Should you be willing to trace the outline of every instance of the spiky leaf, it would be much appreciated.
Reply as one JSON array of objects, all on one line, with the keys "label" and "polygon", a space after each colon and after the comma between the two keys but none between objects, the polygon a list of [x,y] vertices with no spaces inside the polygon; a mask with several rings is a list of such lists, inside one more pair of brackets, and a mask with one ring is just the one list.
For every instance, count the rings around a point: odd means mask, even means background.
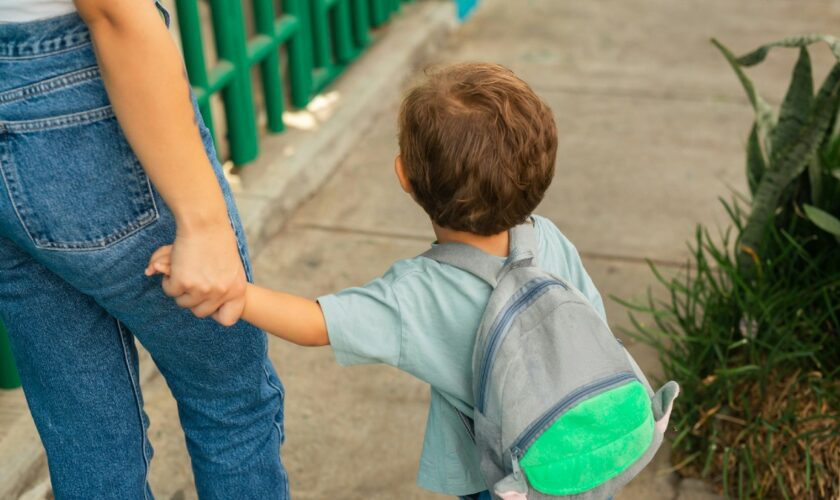
[{"label": "spiky leaf", "polygon": [[[798,133],[807,121],[813,99],[813,83],[811,63],[807,48],[801,46],[799,57],[795,66],[788,90],[781,105],[778,122],[771,135],[774,148],[774,155],[777,155],[787,147],[798,137]],[[773,158],[770,163],[774,165],[776,158]]]},{"label": "spiky leaf", "polygon": [[775,47],[786,47],[791,48],[800,47],[805,47],[817,42],[822,41],[828,44],[837,61],[840,62],[840,39],[834,36],[817,34],[807,34],[788,37],[777,41],[766,44],[749,53],[737,58],[737,65],[747,67],[755,65],[763,61],[771,49]]},{"label": "spiky leaf", "polygon": [[822,200],[822,187],[823,167],[819,158],[815,156],[809,163],[808,168],[808,172],[810,188],[811,199],[812,203],[821,204]]},{"label": "spiky leaf", "polygon": [[815,154],[835,120],[836,104],[840,90],[840,62],[833,67],[813,102],[806,125],[801,128],[796,138],[778,154],[776,164],[765,172],[755,194],[750,215],[741,235],[741,247],[744,251],[739,256],[739,261],[745,269],[753,269],[753,262],[750,252],[754,253],[757,249],[766,226],[772,219],[784,191],[795,178],[801,174]]},{"label": "spiky leaf", "polygon": [[840,219],[812,205],[804,204],[803,207],[805,213],[809,220],[817,226],[827,232],[836,236],[840,236]]},{"label": "spiky leaf", "polygon": [[777,118],[775,112],[770,106],[756,91],[752,82],[743,71],[738,60],[732,52],[715,38],[710,40],[720,51],[729,63],[742,85],[750,103],[754,109],[756,120],[761,138],[764,142],[764,147],[768,156],[772,153],[773,147],[770,135],[776,124]]},{"label": "spiky leaf", "polygon": [[754,122],[747,143],[747,177],[750,193],[754,194],[757,187],[766,168],[766,162],[760,144],[758,132],[758,125]]},{"label": "spiky leaf", "polygon": [[840,137],[833,137],[828,144],[823,150],[822,155],[822,159],[823,163],[829,170],[840,169]]}]

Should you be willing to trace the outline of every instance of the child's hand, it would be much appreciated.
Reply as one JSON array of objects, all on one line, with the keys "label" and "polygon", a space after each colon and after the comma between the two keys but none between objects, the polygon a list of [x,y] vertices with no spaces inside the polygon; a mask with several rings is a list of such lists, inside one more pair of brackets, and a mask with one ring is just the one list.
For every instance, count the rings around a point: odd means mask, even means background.
[{"label": "child's hand", "polygon": [[170,274],[171,268],[171,257],[172,245],[166,245],[161,247],[153,253],[144,272],[145,276],[152,276],[156,274],[163,274],[166,280]]},{"label": "child's hand", "polygon": [[[172,255],[173,245],[166,245],[161,247],[153,253],[144,272],[145,276],[151,276],[159,274],[164,275],[162,285],[165,290],[169,284],[172,264]],[[225,322],[220,316],[220,311],[218,310],[210,315],[214,320],[225,326],[231,326]],[[199,315],[195,308],[191,308],[192,312],[198,317],[204,317],[207,315]],[[188,307],[183,305],[180,307]]]}]

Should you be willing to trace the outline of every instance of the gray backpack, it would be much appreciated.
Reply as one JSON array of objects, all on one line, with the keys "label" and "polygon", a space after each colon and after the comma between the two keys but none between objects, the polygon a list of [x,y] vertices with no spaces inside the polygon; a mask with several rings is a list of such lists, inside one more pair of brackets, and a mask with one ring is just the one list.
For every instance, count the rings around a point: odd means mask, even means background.
[{"label": "gray backpack", "polygon": [[534,261],[537,254],[535,230],[530,222],[510,230],[510,257],[504,262],[468,245],[451,243],[436,245],[422,256],[462,269],[484,280],[494,288],[479,328],[473,355],[474,420],[460,414],[479,451],[484,478],[496,498],[537,500],[552,498],[603,499],[613,495],[649,463],[662,441],[672,404],[680,388],[671,380],[655,394],[638,366],[585,297],[564,280],[541,270]]}]

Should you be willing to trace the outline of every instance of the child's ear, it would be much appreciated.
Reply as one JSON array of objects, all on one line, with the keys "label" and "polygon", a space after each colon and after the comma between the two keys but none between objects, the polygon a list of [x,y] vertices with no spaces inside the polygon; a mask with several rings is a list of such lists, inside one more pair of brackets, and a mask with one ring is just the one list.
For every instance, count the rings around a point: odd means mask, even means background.
[{"label": "child's ear", "polygon": [[404,170],[404,166],[400,154],[395,157],[394,169],[401,187],[405,192],[409,194],[413,194],[413,190],[406,174]]}]

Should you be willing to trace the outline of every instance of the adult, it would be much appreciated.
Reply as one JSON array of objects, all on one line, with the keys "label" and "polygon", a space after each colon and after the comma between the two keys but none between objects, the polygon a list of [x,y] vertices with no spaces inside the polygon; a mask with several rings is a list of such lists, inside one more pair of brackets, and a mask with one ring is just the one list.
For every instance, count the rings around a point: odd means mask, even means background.
[{"label": "adult", "polygon": [[[288,498],[287,477],[278,453],[283,439],[283,389],[268,358],[265,333],[238,320],[244,305],[244,285],[251,272],[241,224],[207,131],[192,99],[177,48],[165,27],[163,10],[151,0],[0,0],[0,315],[7,326],[24,391],[47,454],[56,498],[152,498],[147,479],[152,452],[138,379],[138,355],[133,340],[138,339],[151,354],[176,399],[199,494],[202,498]],[[153,249],[174,241],[172,276],[163,283],[142,273]]]}]

